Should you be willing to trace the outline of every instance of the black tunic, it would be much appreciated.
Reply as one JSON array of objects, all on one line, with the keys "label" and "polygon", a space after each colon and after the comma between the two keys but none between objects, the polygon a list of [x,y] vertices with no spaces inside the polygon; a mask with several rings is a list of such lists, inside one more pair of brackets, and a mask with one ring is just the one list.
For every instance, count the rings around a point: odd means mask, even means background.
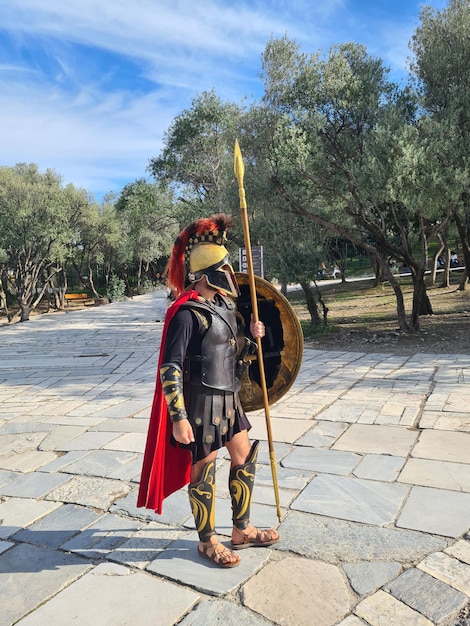
[{"label": "black tunic", "polygon": [[[191,448],[193,464],[206,457],[213,451],[220,449],[238,432],[251,429],[251,425],[241,405],[238,392],[216,389],[202,384],[200,364],[197,358],[201,353],[202,343],[212,319],[216,314],[209,311],[202,313],[195,307],[191,308],[190,301],[176,313],[169,326],[162,363],[173,363],[179,366],[184,373],[184,392],[186,409],[195,437],[195,443],[183,447]],[[210,305],[219,308],[226,316],[228,307],[223,297],[216,293],[215,301]],[[227,363],[220,363],[220,369],[227,367]],[[236,356],[233,360],[233,367],[235,370]],[[217,358],[215,351],[213,358]]]}]

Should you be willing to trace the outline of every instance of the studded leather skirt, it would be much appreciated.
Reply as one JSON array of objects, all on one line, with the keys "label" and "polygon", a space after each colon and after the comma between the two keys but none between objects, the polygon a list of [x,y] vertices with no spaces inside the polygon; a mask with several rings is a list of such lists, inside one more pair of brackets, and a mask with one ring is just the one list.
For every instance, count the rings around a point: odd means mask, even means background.
[{"label": "studded leather skirt", "polygon": [[195,435],[195,443],[184,447],[191,449],[193,458],[193,464],[206,457],[212,452],[225,446],[227,442],[231,440],[235,434],[243,430],[249,430],[251,425],[242,406],[237,392],[222,391],[194,384],[189,384],[189,397],[185,400],[189,419]]}]

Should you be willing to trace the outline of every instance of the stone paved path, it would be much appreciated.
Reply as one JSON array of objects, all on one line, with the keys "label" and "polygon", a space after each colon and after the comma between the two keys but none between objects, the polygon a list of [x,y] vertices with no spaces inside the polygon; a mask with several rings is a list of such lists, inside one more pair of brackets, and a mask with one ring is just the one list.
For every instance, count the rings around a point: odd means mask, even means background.
[{"label": "stone paved path", "polygon": [[[243,550],[241,566],[222,571],[196,555],[197,539],[184,489],[166,500],[162,517],[135,506],[166,300],[162,291],[125,302],[68,313],[53,313],[0,331],[0,626],[31,625],[159,626],[224,624],[302,626],[389,626],[470,625],[470,355],[419,354],[409,357],[306,349],[300,374],[291,390],[271,409],[282,513],[280,524],[275,509],[263,411],[251,413],[252,437],[262,440],[251,519],[260,526],[277,525],[283,540],[272,549]],[[220,453],[217,474],[217,529],[228,540],[231,527],[227,458]]]}]

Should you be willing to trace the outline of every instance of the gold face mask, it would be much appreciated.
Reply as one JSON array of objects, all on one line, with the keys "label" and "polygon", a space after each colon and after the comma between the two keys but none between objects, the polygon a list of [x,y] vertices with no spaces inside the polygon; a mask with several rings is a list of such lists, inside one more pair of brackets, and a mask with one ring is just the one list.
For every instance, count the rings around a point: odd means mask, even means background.
[{"label": "gold face mask", "polygon": [[188,274],[188,280],[192,283],[197,282],[205,275],[208,284],[215,289],[220,291],[226,295],[236,297],[240,294],[228,251],[224,246],[207,243],[201,243],[194,247],[191,251],[189,259],[189,264],[190,270]]}]

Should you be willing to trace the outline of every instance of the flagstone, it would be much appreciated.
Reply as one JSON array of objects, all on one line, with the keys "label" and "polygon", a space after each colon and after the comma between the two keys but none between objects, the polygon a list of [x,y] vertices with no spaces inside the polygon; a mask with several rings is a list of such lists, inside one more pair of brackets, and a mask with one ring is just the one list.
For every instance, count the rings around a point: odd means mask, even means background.
[{"label": "flagstone", "polygon": [[47,500],[52,500],[72,503],[104,510],[107,510],[112,503],[128,494],[132,488],[122,481],[103,478],[83,476],[72,476],[70,480],[50,492],[47,496]]},{"label": "flagstone", "polygon": [[354,612],[372,626],[383,626],[385,623],[388,626],[402,626],[405,624],[408,626],[434,626],[432,622],[416,611],[412,609],[392,596],[381,590],[364,599],[355,607]]},{"label": "flagstone", "polygon": [[[2,591],[2,609],[0,613],[0,626],[10,626],[17,623],[20,618],[44,603],[66,586],[70,585],[91,568],[91,564],[81,557],[74,555],[26,544],[20,544],[0,556],[0,587]],[[39,625],[49,624],[57,623],[57,614],[48,620],[35,622]]]},{"label": "flagstone", "polygon": [[306,447],[297,446],[294,451],[285,457],[282,462],[282,467],[299,469],[307,471],[322,472],[332,474],[349,475],[356,465],[360,462],[362,457],[356,454],[347,452]]},{"label": "flagstone", "polygon": [[28,450],[20,453],[0,457],[0,469],[22,472],[31,472],[39,469],[57,458],[57,453],[50,451],[46,451]]},{"label": "flagstone", "polygon": [[[293,443],[310,429],[313,424],[312,420],[281,418],[271,418],[271,426],[273,441],[278,442]],[[260,419],[255,421],[250,419],[252,426],[250,433],[251,439],[267,440],[267,434],[265,421]]]},{"label": "flagstone", "polygon": [[[347,615],[352,607],[352,599],[343,577],[336,566],[299,557],[289,556],[279,561],[268,563],[259,574],[247,582],[242,589],[243,604],[276,624],[294,624],[298,626],[331,626]],[[280,593],[266,593],[267,588],[278,589]]]},{"label": "flagstone", "polygon": [[412,448],[418,437],[417,431],[411,431],[398,426],[373,425],[353,424],[347,430],[335,443],[331,448],[337,450],[344,450],[352,452],[382,454],[388,454],[396,456],[407,456]]},{"label": "flagstone", "polygon": [[409,490],[403,485],[331,475],[318,475],[312,480],[292,503],[291,508],[297,510],[348,520],[362,522],[377,525],[383,525],[393,523],[398,515]]},{"label": "flagstone", "polygon": [[154,626],[156,622],[164,626],[170,626],[178,622],[200,598],[199,594],[187,588],[177,587],[169,582],[158,579],[113,563],[102,563],[63,590],[21,621],[21,626],[40,626],[57,623],[57,615],[67,615],[67,623],[101,624],[105,615],[107,624],[130,624],[138,622],[139,626]]},{"label": "flagstone", "polygon": [[176,539],[182,534],[180,529],[173,529],[164,524],[156,522],[146,523],[119,546],[114,549],[108,554],[108,558],[113,561],[132,567],[143,569],[151,562]]},{"label": "flagstone", "polygon": [[470,462],[467,464],[416,458],[410,458],[404,466],[397,481],[410,484],[433,487],[470,493]]},{"label": "flagstone", "polygon": [[463,533],[468,531],[470,523],[470,494],[456,492],[448,490],[417,486],[412,488],[410,494],[396,523],[398,527],[411,529],[451,537],[458,537]]},{"label": "flagstone", "polygon": [[56,450],[65,452],[73,450],[94,450],[102,448],[113,440],[119,437],[119,433],[113,432],[99,432],[93,431],[91,432],[86,432],[57,447]]},{"label": "flagstone", "polygon": [[444,550],[444,552],[460,560],[461,561],[470,565],[470,541],[460,540],[455,543]]},{"label": "flagstone", "polygon": [[382,481],[391,482],[395,481],[400,473],[406,459],[402,457],[390,455],[366,454],[354,469],[353,474],[359,478],[363,478]]},{"label": "flagstone", "polygon": [[103,448],[107,450],[119,450],[131,452],[143,452],[145,449],[147,434],[146,432],[140,432],[136,433],[132,432],[133,433],[126,433],[114,438],[111,442],[104,445]]},{"label": "flagstone", "polygon": [[470,597],[470,569],[467,564],[463,563],[456,558],[454,558],[443,552],[431,554],[418,564],[418,568],[445,583],[460,591]]},{"label": "flagstone", "polygon": [[0,493],[5,496],[21,497],[26,498],[42,498],[53,489],[69,480],[70,476],[63,474],[56,474],[36,472],[21,475],[13,481],[0,488]]},{"label": "flagstone", "polygon": [[413,457],[439,460],[457,463],[470,463],[470,433],[442,431],[425,430],[420,433],[419,439],[412,452]]},{"label": "flagstone", "polygon": [[252,549],[243,551],[241,562],[239,566],[224,570],[222,577],[219,567],[200,556],[197,551],[198,539],[197,532],[188,533],[176,540],[153,561],[147,566],[146,570],[160,576],[166,577],[178,583],[189,586],[209,595],[220,596],[228,594],[232,592],[262,568],[269,559],[271,551],[269,548]]},{"label": "flagstone", "polygon": [[0,517],[1,521],[0,528],[0,538],[5,539],[10,537],[22,529],[28,526],[55,510],[61,507],[61,503],[39,500],[16,498],[7,498],[0,502]]}]

